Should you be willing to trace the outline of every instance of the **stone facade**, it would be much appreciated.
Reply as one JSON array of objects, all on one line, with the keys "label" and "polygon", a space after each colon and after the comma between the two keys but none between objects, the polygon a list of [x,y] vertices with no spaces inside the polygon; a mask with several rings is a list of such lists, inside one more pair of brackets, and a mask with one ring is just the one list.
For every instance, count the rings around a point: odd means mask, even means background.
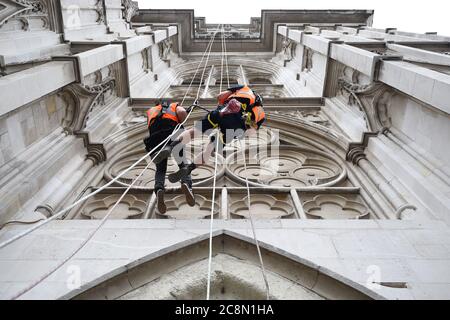
[{"label": "stone facade", "polygon": [[[222,32],[217,33],[203,75],[195,72],[217,26],[208,24],[191,10],[139,10],[135,2],[127,0],[90,1],[0,0],[0,225],[0,241],[4,241],[110,182],[145,154],[142,141],[147,134],[145,112],[161,96],[191,104],[198,92],[200,105],[213,109],[219,90],[229,84],[248,84],[263,96],[268,119],[260,133],[244,141],[244,154],[239,143],[230,143],[220,155],[217,176],[213,164],[193,172],[196,207],[188,207],[177,184],[167,183],[167,214],[159,214],[153,192],[154,164],[135,182],[107,222],[75,257],[22,298],[98,298],[117,299],[202,298],[205,288],[207,244],[211,206],[214,201],[214,255],[213,296],[217,298],[264,298],[264,289],[248,217],[246,177],[249,181],[256,231],[273,287],[272,299],[367,298],[383,299],[450,298],[450,166],[450,151],[446,146],[450,131],[450,38],[431,33],[421,34],[372,27],[373,12],[365,10],[263,10],[261,18],[252,18],[249,25],[224,25],[228,70],[226,78],[222,68]],[[9,298],[32,283],[66,257],[84,240],[146,166],[148,161],[143,161],[116,181],[54,221],[0,250],[0,298]],[[80,270],[80,289],[67,285],[73,268]],[[194,139],[188,147],[189,156],[197,152],[206,139]],[[205,114],[200,110],[192,113],[188,127]],[[178,168],[170,159],[168,173]],[[211,196],[214,177],[216,181],[215,200]],[[175,280],[195,272],[191,279]],[[252,291],[243,289],[253,283]]]}]

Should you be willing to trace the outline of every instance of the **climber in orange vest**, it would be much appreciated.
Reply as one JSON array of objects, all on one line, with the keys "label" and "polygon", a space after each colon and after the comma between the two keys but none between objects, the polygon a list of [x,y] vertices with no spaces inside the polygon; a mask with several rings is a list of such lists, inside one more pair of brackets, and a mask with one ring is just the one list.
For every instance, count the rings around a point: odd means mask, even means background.
[{"label": "climber in orange vest", "polygon": [[[224,144],[229,142],[234,139],[241,139],[249,129],[254,130],[258,130],[266,118],[265,113],[263,108],[262,97],[251,89],[246,85],[239,85],[228,89],[218,95],[218,107],[214,110],[208,113],[201,121],[196,123],[194,127],[184,132],[176,139],[162,150],[160,154],[156,157],[155,162],[162,161],[170,155],[175,147],[182,142],[182,145],[187,144],[194,136],[196,130],[202,133],[212,129],[219,128],[221,133],[220,138]],[[179,171],[169,175],[169,181],[174,182],[183,179],[187,176],[199,165],[205,165],[205,159],[208,159],[215,147],[214,137],[213,136],[203,152],[195,158],[193,163],[181,166]]]},{"label": "climber in orange vest", "polygon": [[[177,124],[181,123],[186,119],[187,115],[186,110],[175,102],[171,103],[168,101],[161,101],[147,111],[147,124],[149,132],[149,136],[144,139],[145,148],[148,152],[159,145],[163,141],[172,134]],[[157,206],[160,213],[164,214],[167,209],[164,202],[165,184],[165,179],[168,161],[167,157],[161,161],[155,162],[156,168],[154,190],[157,197]],[[181,179],[181,188],[186,197],[186,202],[191,206],[195,206],[195,200],[192,188],[192,180],[189,173]],[[187,166],[184,155],[184,147],[179,152],[180,157],[176,160],[180,168]],[[160,147],[152,152],[151,157],[156,154],[162,148]]]}]

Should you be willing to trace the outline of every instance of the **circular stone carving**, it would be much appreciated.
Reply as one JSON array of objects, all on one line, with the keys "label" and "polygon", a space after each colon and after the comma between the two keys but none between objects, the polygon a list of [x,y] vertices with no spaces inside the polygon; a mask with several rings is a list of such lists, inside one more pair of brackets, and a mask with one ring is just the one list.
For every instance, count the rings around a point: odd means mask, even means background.
[{"label": "circular stone carving", "polygon": [[[145,154],[142,151],[138,150],[125,153],[109,164],[105,170],[104,176],[107,181],[110,181],[128,168]],[[214,158],[211,156],[210,164],[197,168],[192,174],[193,186],[207,185],[212,181],[214,170]],[[118,179],[115,183],[117,185],[128,187],[132,182],[144,169],[147,165],[150,159],[148,157],[143,160],[132,169]],[[152,189],[154,185],[156,167],[154,163],[152,162],[140,178],[134,183],[133,187],[145,189]],[[167,167],[167,175],[178,170],[178,166],[174,159],[170,156]],[[219,154],[217,179],[223,176],[224,172],[223,159]],[[166,187],[178,187],[180,183],[172,183],[166,178]],[[190,153],[186,152],[188,160],[192,159]]]},{"label": "circular stone carving", "polygon": [[[255,194],[251,196],[251,209],[252,217],[255,217],[259,219],[278,219],[284,217],[290,216],[294,213],[294,209],[290,203],[286,201],[279,200],[274,197],[270,195],[264,194]],[[248,197],[246,196],[245,198],[238,200],[234,202],[230,205],[230,210],[232,213],[232,215],[237,215],[243,218],[249,218],[248,203],[247,201]]]},{"label": "circular stone carving", "polygon": [[245,169],[244,165],[242,165],[236,166],[235,173],[239,176],[245,179],[247,176],[247,180],[256,182],[261,181],[265,181],[269,179],[275,175],[276,173],[269,168],[265,168],[258,165],[253,165],[249,164],[248,166],[247,164],[247,171],[245,171]]},{"label": "circular stone carving", "polygon": [[267,185],[271,186],[290,187],[331,186],[343,180],[346,175],[345,169],[336,161],[330,156],[323,152],[292,146],[280,146],[277,150],[265,150],[259,151],[255,149],[250,149],[246,150],[246,156],[247,170],[245,170],[241,151],[237,151],[228,156],[226,160],[226,173],[235,181],[245,184],[245,178],[249,178],[249,183],[255,186]]},{"label": "circular stone carving", "polygon": [[333,195],[326,194],[322,195],[318,195],[312,199],[314,200],[306,201],[303,205],[306,214],[316,219],[359,219],[367,217],[369,215],[368,208],[363,203],[347,199],[345,197],[338,195]]},{"label": "circular stone carving", "polygon": [[[278,138],[277,134],[272,130],[271,130],[266,127],[263,127],[257,131],[254,135],[244,136],[246,137],[242,140],[245,150],[253,146],[257,146],[261,147],[273,144],[277,142]],[[225,146],[224,149],[227,152],[234,152],[232,151],[240,150],[241,146],[241,141],[237,140],[233,140]]]},{"label": "circular stone carving", "polygon": [[[272,144],[277,143],[278,139],[278,135],[271,130],[264,127],[259,130],[253,135],[247,136],[242,140],[245,150],[253,146],[257,146],[260,148],[264,148],[268,145]],[[202,151],[206,146],[210,140],[209,136],[205,135],[201,135],[199,136],[195,136],[187,145],[187,150],[196,154]],[[236,139],[225,145],[223,149],[228,154],[241,149],[241,142]]]}]

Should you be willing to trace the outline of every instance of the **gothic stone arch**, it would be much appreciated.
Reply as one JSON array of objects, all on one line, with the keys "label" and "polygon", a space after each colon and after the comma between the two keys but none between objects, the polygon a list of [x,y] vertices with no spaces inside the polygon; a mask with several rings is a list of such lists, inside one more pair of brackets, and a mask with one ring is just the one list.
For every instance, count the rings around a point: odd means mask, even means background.
[{"label": "gothic stone arch", "polygon": [[[80,299],[203,299],[206,289],[208,246],[208,237],[204,235],[158,252],[145,257],[125,268],[125,272],[112,272],[68,294],[65,298]],[[270,298],[277,299],[381,299],[376,293],[344,277],[337,278],[335,274],[324,268],[317,269],[313,263],[300,257],[291,255],[279,249],[273,249],[261,242],[261,248],[269,283],[277,284],[271,287]],[[255,247],[251,239],[229,231],[218,231],[213,238],[213,250],[215,254],[212,261],[214,266],[211,278],[212,299],[265,299],[265,291]]]}]

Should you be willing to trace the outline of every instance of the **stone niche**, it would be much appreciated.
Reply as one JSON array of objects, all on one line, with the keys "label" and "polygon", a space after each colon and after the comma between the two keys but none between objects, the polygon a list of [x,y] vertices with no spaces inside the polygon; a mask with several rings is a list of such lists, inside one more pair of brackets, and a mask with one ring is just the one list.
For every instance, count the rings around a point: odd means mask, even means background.
[{"label": "stone niche", "polygon": [[[80,290],[71,293],[64,298],[83,299],[124,300],[175,299],[205,299],[208,268],[208,238],[199,239],[195,242],[190,241],[183,246],[170,252],[165,251],[152,254],[153,258],[149,259],[143,257],[138,264],[124,268],[128,271],[119,274],[115,273],[89,283]],[[270,288],[270,299],[316,300],[331,299],[379,299],[378,295],[361,285],[343,277],[335,278],[335,274],[325,268],[315,269],[314,265],[306,260],[295,260],[289,257],[281,250],[271,251],[261,244],[261,251],[265,266],[267,278]],[[229,232],[223,232],[213,237],[213,251],[211,281],[211,299],[254,299],[261,300],[266,299],[266,291],[256,249],[251,239]]]}]

